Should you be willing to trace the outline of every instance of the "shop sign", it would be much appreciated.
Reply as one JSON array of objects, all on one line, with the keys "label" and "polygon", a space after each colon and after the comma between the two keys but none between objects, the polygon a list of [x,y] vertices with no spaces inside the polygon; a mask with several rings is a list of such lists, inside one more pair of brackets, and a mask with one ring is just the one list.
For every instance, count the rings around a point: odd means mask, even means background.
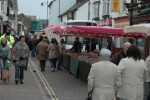
[{"label": "shop sign", "polygon": [[112,0],[112,12],[119,12],[120,10],[120,0]]}]

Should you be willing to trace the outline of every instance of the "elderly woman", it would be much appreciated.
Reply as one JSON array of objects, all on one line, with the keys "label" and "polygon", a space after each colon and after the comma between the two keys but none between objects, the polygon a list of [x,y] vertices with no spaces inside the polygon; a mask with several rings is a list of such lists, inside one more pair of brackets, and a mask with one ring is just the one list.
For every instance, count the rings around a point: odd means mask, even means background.
[{"label": "elderly woman", "polygon": [[127,51],[126,55],[127,57],[121,60],[118,66],[122,77],[121,76],[122,84],[120,88],[119,88],[117,96],[121,99],[119,100],[143,100],[143,95],[144,91],[143,86],[145,80],[146,82],[147,76],[147,72],[146,63],[141,58],[141,53],[139,49],[135,46],[130,46]]},{"label": "elderly woman", "polygon": [[10,60],[10,49],[8,45],[7,44],[7,39],[6,38],[2,38],[0,45],[0,66],[1,78],[2,80],[2,74],[4,69],[5,71],[5,65],[7,60]]},{"label": "elderly woman", "polygon": [[115,93],[116,95],[116,90],[117,90],[121,83],[121,78],[119,77],[121,77],[118,71],[118,69],[116,65],[111,62],[110,61],[111,51],[107,49],[102,49],[100,52],[101,58],[100,56],[100,61],[94,64],[93,63],[88,77],[88,89],[90,91],[88,92],[93,91],[92,94],[92,100],[115,100],[116,98]]}]

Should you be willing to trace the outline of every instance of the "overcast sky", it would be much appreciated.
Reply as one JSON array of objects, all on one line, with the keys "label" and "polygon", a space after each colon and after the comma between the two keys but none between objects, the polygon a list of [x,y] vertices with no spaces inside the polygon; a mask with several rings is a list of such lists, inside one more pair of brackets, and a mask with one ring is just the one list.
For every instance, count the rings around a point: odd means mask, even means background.
[{"label": "overcast sky", "polygon": [[[42,2],[47,2],[47,0],[18,0],[19,11],[19,15],[20,13],[24,13],[26,15],[33,15],[37,16],[37,20],[38,19],[40,18],[41,19],[47,19],[47,3],[43,3],[45,4],[42,6],[41,5]],[[52,0],[48,0],[49,2]]]}]

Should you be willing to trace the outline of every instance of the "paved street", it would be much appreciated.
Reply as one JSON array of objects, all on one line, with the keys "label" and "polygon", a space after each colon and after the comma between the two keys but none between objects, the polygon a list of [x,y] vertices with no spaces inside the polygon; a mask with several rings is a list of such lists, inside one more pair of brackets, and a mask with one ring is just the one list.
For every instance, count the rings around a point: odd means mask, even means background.
[{"label": "paved street", "polygon": [[[86,98],[87,94],[87,84],[84,83],[80,81],[80,79],[75,78],[73,75],[69,74],[69,72],[65,70],[61,71],[51,72],[50,69],[49,61],[47,61],[46,67],[46,71],[42,73],[48,82],[50,86],[58,98],[60,100],[84,100]],[[33,57],[35,58],[31,58],[38,67],[39,69],[39,61],[38,63],[37,58]]]},{"label": "paved street", "polygon": [[[49,63],[47,60],[46,71],[41,73],[42,72],[38,71],[39,67],[39,63],[36,57],[33,58],[31,58],[28,66],[28,70],[26,71],[25,72],[24,84],[23,85],[21,84],[16,85],[14,81],[14,66],[11,67],[11,75],[10,82],[8,83],[2,83],[4,82],[0,81],[0,100],[84,100],[87,95],[87,85],[76,78],[68,72],[66,70],[54,72],[50,72],[50,68]],[[34,71],[35,69],[36,71],[36,72]]]}]

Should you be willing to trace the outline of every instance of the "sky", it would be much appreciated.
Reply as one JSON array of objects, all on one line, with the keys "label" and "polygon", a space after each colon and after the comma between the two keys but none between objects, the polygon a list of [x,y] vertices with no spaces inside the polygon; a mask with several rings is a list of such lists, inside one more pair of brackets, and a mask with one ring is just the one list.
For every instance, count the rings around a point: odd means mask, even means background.
[{"label": "sky", "polygon": [[[38,18],[36,19],[47,19],[47,2],[46,4],[47,0],[18,0],[18,4],[19,14],[22,13],[24,13],[26,15],[34,15]],[[45,2],[43,6],[41,6],[42,1],[43,2]],[[53,0],[48,0],[48,2],[52,1]]]}]

